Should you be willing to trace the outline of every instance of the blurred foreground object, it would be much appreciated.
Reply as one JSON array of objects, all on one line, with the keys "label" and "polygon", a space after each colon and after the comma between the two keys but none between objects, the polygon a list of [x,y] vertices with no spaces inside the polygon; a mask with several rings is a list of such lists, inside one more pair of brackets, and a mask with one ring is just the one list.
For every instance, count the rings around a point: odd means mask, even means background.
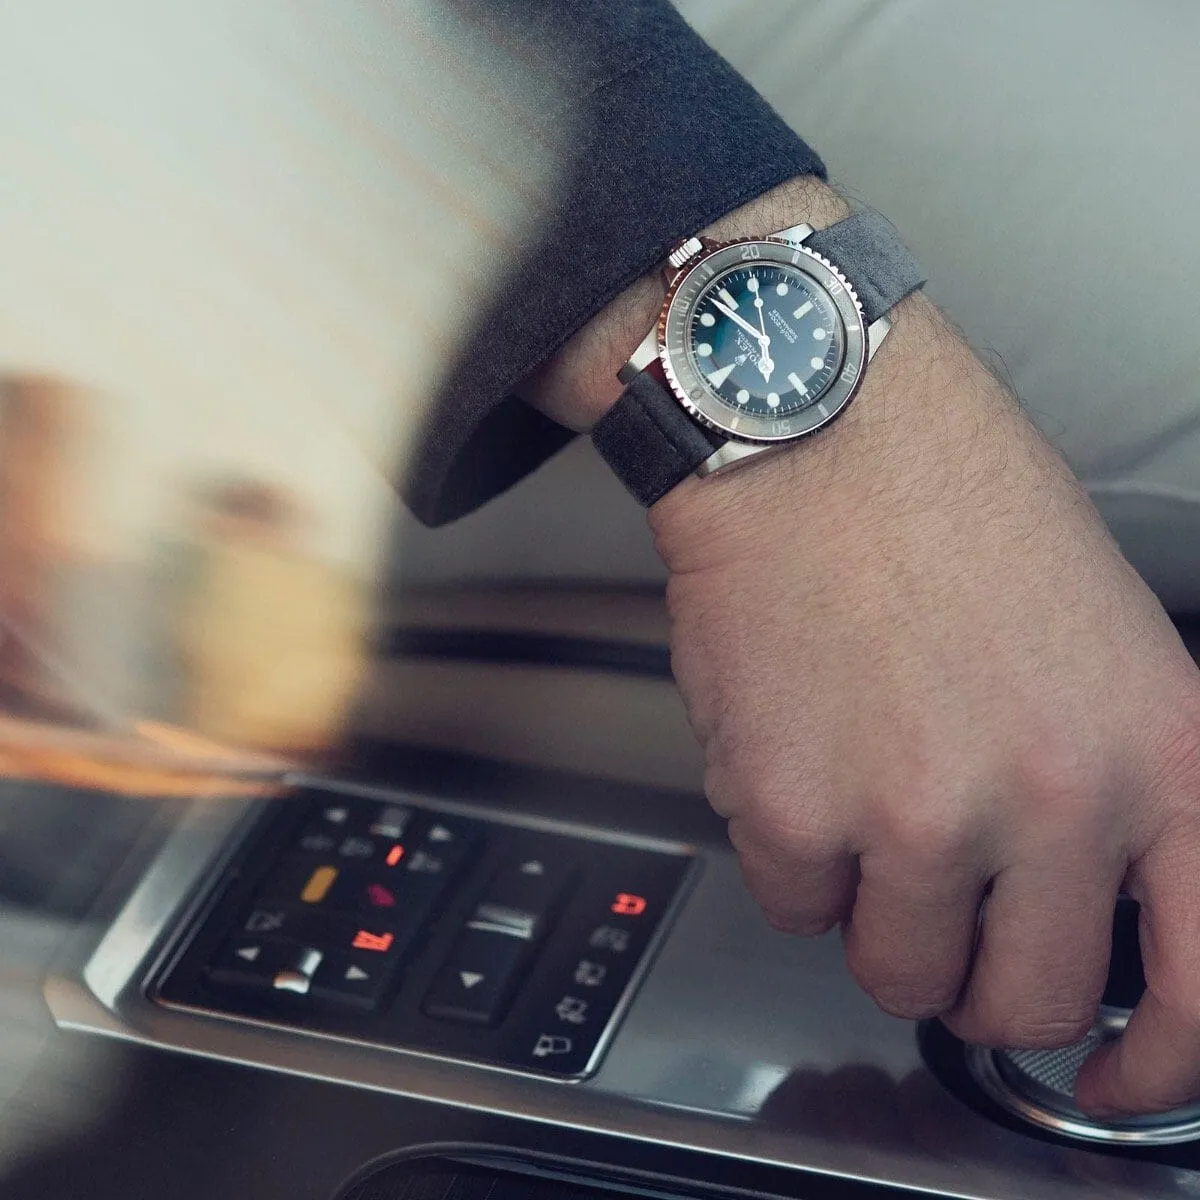
[{"label": "blurred foreground object", "polygon": [[299,545],[304,518],[299,503],[284,490],[252,481],[233,481],[211,489],[199,536],[202,560],[179,614],[180,644],[187,674],[185,724],[210,739],[306,756],[333,742],[364,671],[365,588],[348,574],[308,556]]}]

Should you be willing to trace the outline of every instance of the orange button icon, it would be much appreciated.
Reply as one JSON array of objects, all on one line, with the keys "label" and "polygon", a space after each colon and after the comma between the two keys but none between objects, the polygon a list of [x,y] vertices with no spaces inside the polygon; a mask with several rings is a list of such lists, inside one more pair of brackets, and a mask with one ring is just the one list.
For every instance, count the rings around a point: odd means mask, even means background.
[{"label": "orange button icon", "polygon": [[639,895],[622,892],[618,893],[611,907],[611,911],[616,915],[629,916],[639,916],[643,914],[648,906],[645,898]]}]

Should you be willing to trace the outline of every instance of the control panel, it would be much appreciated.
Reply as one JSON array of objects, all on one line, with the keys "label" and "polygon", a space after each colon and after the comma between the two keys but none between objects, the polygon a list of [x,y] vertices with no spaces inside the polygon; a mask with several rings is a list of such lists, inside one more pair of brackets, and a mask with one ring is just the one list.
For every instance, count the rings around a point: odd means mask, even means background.
[{"label": "control panel", "polygon": [[694,860],[688,853],[449,812],[406,797],[395,800],[309,788],[273,805],[264,824],[226,876],[152,993],[165,1004],[486,1064],[575,1079],[591,1072],[661,932]]}]

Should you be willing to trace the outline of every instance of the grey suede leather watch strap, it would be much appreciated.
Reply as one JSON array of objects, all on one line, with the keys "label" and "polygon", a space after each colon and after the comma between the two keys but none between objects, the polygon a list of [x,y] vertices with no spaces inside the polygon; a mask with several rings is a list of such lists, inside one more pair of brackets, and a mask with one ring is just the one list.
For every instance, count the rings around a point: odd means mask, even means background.
[{"label": "grey suede leather watch strap", "polygon": [[[647,368],[628,385],[616,403],[594,427],[591,436],[597,450],[635,498],[647,508],[695,471],[726,439],[693,420],[658,377]],[[811,235],[804,244],[832,263],[848,279],[857,294],[869,325],[925,283],[919,266],[887,221],[872,210],[863,210]]]},{"label": "grey suede leather watch strap", "polygon": [[811,235],[803,244],[834,264],[854,287],[869,325],[926,282],[919,265],[889,222],[872,210],[862,210]]},{"label": "grey suede leather watch strap", "polygon": [[616,403],[592,430],[592,440],[601,455],[640,504],[648,508],[690,474],[722,445],[725,439],[690,419],[675,398],[650,371],[642,371],[632,380]]}]

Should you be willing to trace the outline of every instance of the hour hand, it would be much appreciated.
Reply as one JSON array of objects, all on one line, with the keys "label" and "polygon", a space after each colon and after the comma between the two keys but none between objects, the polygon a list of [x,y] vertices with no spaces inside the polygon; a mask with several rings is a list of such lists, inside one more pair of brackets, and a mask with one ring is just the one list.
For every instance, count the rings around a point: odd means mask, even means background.
[{"label": "hour hand", "polygon": [[710,300],[722,313],[744,329],[748,333],[759,343],[763,343],[763,335],[747,321],[718,299],[714,297]]}]

